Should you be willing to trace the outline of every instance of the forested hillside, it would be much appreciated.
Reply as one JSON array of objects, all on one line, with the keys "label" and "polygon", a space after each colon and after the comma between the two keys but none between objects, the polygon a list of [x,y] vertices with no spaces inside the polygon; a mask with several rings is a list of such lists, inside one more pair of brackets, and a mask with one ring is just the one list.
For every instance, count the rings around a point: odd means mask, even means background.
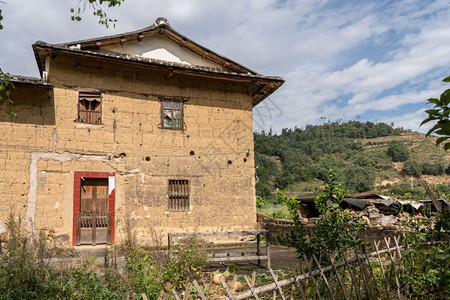
[{"label": "forested hillside", "polygon": [[281,134],[275,134],[262,132],[254,134],[255,142],[255,159],[258,179],[256,187],[258,195],[266,198],[271,196],[276,188],[286,189],[304,196],[309,196],[321,188],[330,168],[336,171],[340,179],[351,193],[358,192],[373,191],[408,198],[427,198],[419,180],[423,178],[433,185],[436,192],[450,193],[449,180],[445,175],[450,173],[450,155],[443,150],[435,147],[434,138],[426,138],[421,134],[393,127],[384,123],[350,121],[345,123],[328,123],[321,125],[309,125],[304,128],[283,129]]}]

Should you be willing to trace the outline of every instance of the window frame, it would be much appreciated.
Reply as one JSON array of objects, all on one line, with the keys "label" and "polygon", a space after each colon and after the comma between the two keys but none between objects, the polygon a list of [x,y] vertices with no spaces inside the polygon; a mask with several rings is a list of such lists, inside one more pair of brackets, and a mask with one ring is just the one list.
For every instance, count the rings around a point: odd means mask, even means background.
[{"label": "window frame", "polygon": [[[161,121],[160,125],[162,129],[179,130],[184,130],[184,104],[186,100],[186,99],[170,97],[162,97],[160,98],[161,106],[161,112],[160,110],[161,117]],[[171,126],[166,126],[164,121],[165,119],[165,112],[166,108],[164,106],[164,102],[167,102],[165,101],[170,101],[171,105],[170,111],[171,109],[172,122]],[[174,111],[180,111],[181,116],[180,120],[181,122],[180,127],[175,127],[174,116]],[[180,107],[179,109],[175,108],[174,107],[174,102],[178,102],[180,103]]]},{"label": "window frame", "polygon": [[[98,125],[102,125],[102,113],[103,95],[101,92],[83,91],[79,91],[78,93],[77,108],[77,120],[76,118],[77,123],[83,124]],[[84,98],[98,98],[99,102],[98,109],[98,111],[90,109],[85,110],[81,108],[81,100]],[[83,120],[85,121],[81,121],[81,112],[85,114],[85,116],[89,116],[94,120],[94,119],[98,120],[98,122],[89,121]],[[95,116],[95,115],[99,115],[100,116],[96,119],[95,117],[93,118],[90,116]],[[93,102],[97,100],[95,100],[90,101]]]},{"label": "window frame", "polygon": [[[190,211],[191,207],[191,187],[190,180],[184,179],[168,179],[168,189],[167,193],[168,199],[168,211],[173,212],[183,212]],[[174,184],[181,184],[179,187],[171,190],[171,186],[174,186]]]}]

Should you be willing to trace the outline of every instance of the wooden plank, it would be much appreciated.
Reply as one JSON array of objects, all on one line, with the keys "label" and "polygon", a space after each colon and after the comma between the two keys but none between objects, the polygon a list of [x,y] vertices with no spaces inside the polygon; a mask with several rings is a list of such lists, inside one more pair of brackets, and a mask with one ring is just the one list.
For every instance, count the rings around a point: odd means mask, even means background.
[{"label": "wooden plank", "polygon": [[188,285],[187,285],[183,299],[184,300],[188,300],[189,298],[190,293],[191,291],[192,283],[188,283]]},{"label": "wooden plank", "polygon": [[220,276],[219,279],[227,294],[230,299],[234,299],[233,295],[230,290],[228,284],[226,282],[224,277],[222,276]]},{"label": "wooden plank", "polygon": [[252,255],[253,256],[255,255],[252,253],[238,252],[240,253],[210,253],[206,256],[213,258],[228,257],[240,257]]},{"label": "wooden plank", "polygon": [[[260,256],[261,253],[260,248],[260,233],[258,233],[257,235],[256,233],[257,243],[257,250],[256,255],[259,256]],[[258,266],[261,266],[261,259],[258,259]]]},{"label": "wooden plank", "polygon": [[96,244],[97,238],[97,234],[96,230],[97,228],[96,224],[97,222],[96,218],[97,216],[97,212],[95,211],[93,211],[91,216],[92,228],[92,245],[95,246]]},{"label": "wooden plank", "polygon": [[79,246],[81,245],[81,216],[80,212],[77,212],[77,219],[76,236],[76,245]]},{"label": "wooden plank", "polygon": [[349,272],[352,284],[353,288],[354,287],[357,298],[357,299],[361,299],[360,291],[359,290],[359,286],[357,285],[355,277],[353,271],[350,267],[349,265],[350,263],[344,251],[343,253],[344,265],[346,267]]},{"label": "wooden plank", "polygon": [[277,282],[278,277],[276,276],[275,275],[272,269],[269,269],[270,273],[274,280],[274,282],[283,300],[285,300],[285,298],[283,292],[281,288],[278,284],[278,280]]},{"label": "wooden plank", "polygon": [[174,237],[217,237],[230,236],[251,235],[255,235],[259,233],[261,234],[269,232],[266,230],[255,230],[253,231],[248,231],[228,232],[224,232],[204,233],[169,233]]},{"label": "wooden plank", "polygon": [[293,275],[295,280],[295,284],[298,284],[299,285],[299,289],[303,299],[304,300],[308,299],[306,298],[306,294],[304,290],[302,285],[298,279],[298,277],[295,271],[296,270],[292,270]]},{"label": "wooden plank", "polygon": [[169,258],[172,258],[172,251],[171,247],[172,243],[172,234],[170,233],[168,233],[168,250]]},{"label": "wooden plank", "polygon": [[175,289],[170,290],[172,291],[172,293],[174,296],[176,300],[181,300],[177,293]]},{"label": "wooden plank", "polygon": [[335,255],[330,255],[330,259],[331,265],[336,275],[338,282],[340,288],[343,293],[344,297],[345,300],[349,299],[345,290],[345,286],[344,286],[339,274],[337,267],[336,269],[335,260]]},{"label": "wooden plank", "polygon": [[[162,289],[159,295],[158,300],[162,300],[163,299],[165,294],[164,289]],[[144,299],[144,294],[145,296],[144,292],[142,295],[143,296],[143,300],[149,300],[148,299],[145,295],[146,298],[147,299]]]},{"label": "wooden plank", "polygon": [[196,280],[194,280],[193,283],[194,286],[197,291],[198,294],[202,300],[207,300],[207,299],[201,288]]},{"label": "wooden plank", "polygon": [[373,270],[370,260],[370,259],[367,255],[367,251],[365,246],[363,243],[361,246],[362,251],[364,255],[364,257],[367,261],[367,264],[371,273],[372,277],[372,283],[375,288],[375,295],[379,295],[380,293],[374,271]]},{"label": "wooden plank", "polygon": [[107,244],[110,245],[112,244],[111,233],[111,214],[109,211],[107,214]]},{"label": "wooden plank", "polygon": [[261,256],[247,256],[229,257],[221,257],[208,259],[212,262],[229,261],[240,261],[259,260],[267,260],[268,257],[265,255]]},{"label": "wooden plank", "polygon": [[399,280],[397,275],[396,268],[393,256],[391,251],[390,250],[390,238],[388,239],[387,240],[385,236],[384,240],[387,247],[388,252],[387,252],[389,257],[391,261],[391,272],[393,269],[394,276],[396,281],[397,289],[397,293],[398,299],[401,299],[400,286]]},{"label": "wooden plank", "polygon": [[[317,295],[319,300],[323,298],[322,297],[320,293],[318,284],[314,277],[315,276],[310,276],[310,277],[314,284],[316,288],[316,295]],[[312,260],[308,260],[306,256],[306,255],[303,256],[304,260],[307,262],[308,272],[309,270],[308,274],[313,274],[311,267],[312,263]],[[318,274],[320,272],[317,270],[316,274]]]},{"label": "wooden plank", "polygon": [[271,268],[271,261],[270,252],[269,235],[270,235],[269,231],[265,231],[264,235],[265,235],[266,252],[267,258],[267,268]]},{"label": "wooden plank", "polygon": [[431,200],[437,211],[440,212],[442,209],[434,194],[431,190],[429,186],[425,180],[423,178],[422,181],[424,185],[425,189]]},{"label": "wooden plank", "polygon": [[247,276],[247,275],[244,274],[244,279],[246,283],[250,289],[251,293],[252,291],[251,297],[253,297],[257,300],[259,300],[258,294],[254,293],[254,286],[250,281]]},{"label": "wooden plank", "polygon": [[357,248],[355,248],[355,256],[360,267],[361,273],[363,278],[363,282],[365,295],[365,299],[371,299],[370,294],[370,290],[368,284],[367,271],[365,267],[364,263],[359,254]]},{"label": "wooden plank", "polygon": [[378,261],[380,265],[382,278],[384,282],[383,287],[384,285],[385,289],[386,295],[385,293],[386,299],[388,299],[389,291],[389,283],[386,279],[385,272],[384,264],[381,258],[378,247],[380,243],[380,241],[374,241],[374,245],[376,250],[376,255],[378,259]]},{"label": "wooden plank", "polygon": [[238,275],[234,274],[233,279],[231,286],[232,288],[231,292],[234,293],[235,291],[236,284],[237,280],[237,276]]},{"label": "wooden plank", "polygon": [[335,299],[334,294],[329,283],[321,266],[315,255],[313,255],[313,258],[319,270],[320,274],[323,278],[326,286],[330,293],[331,298],[334,299]]}]

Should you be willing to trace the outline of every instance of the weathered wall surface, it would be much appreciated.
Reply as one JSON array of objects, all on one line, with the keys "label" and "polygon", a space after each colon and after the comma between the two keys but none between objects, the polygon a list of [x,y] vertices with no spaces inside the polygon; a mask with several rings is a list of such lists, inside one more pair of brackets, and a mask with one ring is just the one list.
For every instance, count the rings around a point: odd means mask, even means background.
[{"label": "weathered wall surface", "polygon": [[[122,65],[108,65],[99,61],[87,60],[79,61],[67,57],[57,56],[51,59],[49,80],[54,86],[51,94],[26,87],[18,87],[13,95],[19,119],[11,121],[5,116],[0,118],[0,198],[0,220],[4,221],[12,208],[25,216],[30,226],[36,229],[53,229],[62,240],[69,242],[72,237],[73,197],[73,175],[76,171],[116,172],[116,242],[124,237],[125,224],[129,222],[141,243],[152,243],[152,233],[164,235],[168,232],[221,231],[252,229],[255,224],[255,204],[252,117],[252,104],[245,84],[174,75],[166,81],[166,72],[145,70]],[[80,90],[97,90],[102,92],[102,126],[76,123],[78,94]],[[185,131],[161,129],[160,102],[157,96],[185,97],[184,115]],[[191,209],[187,212],[168,212],[168,179],[188,179],[191,187]]]}]

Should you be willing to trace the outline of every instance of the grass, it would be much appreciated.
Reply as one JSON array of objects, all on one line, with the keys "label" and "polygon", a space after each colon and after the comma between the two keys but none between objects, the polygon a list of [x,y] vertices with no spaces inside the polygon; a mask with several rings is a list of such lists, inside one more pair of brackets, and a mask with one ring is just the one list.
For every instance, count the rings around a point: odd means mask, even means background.
[{"label": "grass", "polygon": [[289,212],[286,206],[282,204],[267,204],[257,211],[259,212],[258,213],[274,218],[281,219],[290,219],[289,214]]}]

